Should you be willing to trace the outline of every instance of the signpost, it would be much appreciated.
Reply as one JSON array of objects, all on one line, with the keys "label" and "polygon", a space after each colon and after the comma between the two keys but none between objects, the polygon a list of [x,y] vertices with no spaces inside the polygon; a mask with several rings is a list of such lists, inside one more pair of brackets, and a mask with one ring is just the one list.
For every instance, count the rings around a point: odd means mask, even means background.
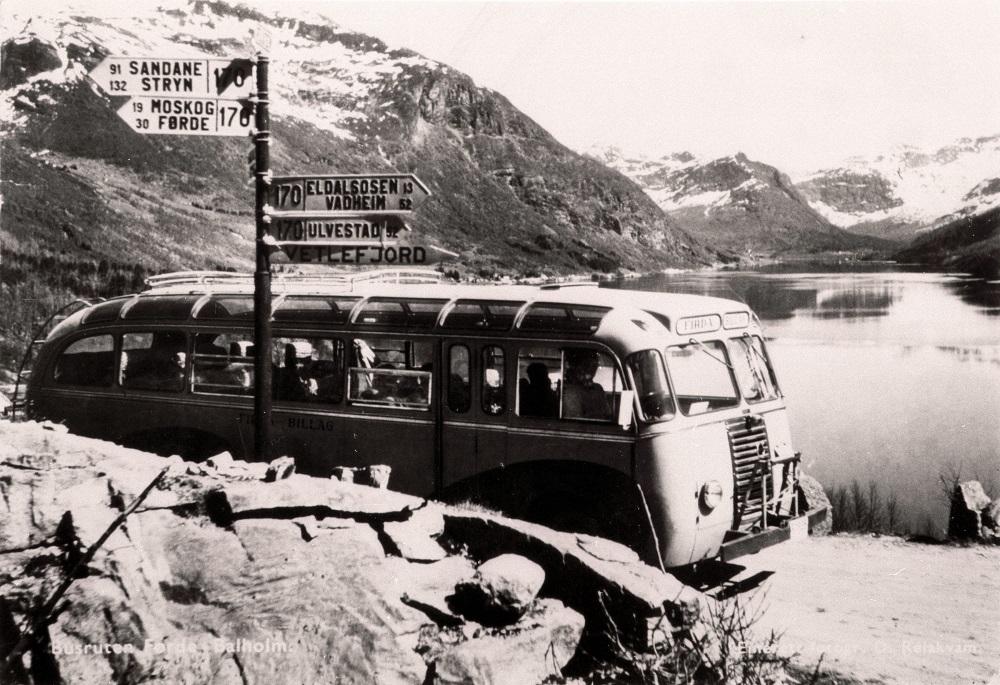
[{"label": "signpost", "polygon": [[160,95],[178,97],[224,97],[228,99],[248,98],[251,94],[253,86],[253,62],[247,59],[181,58],[161,58],[149,57],[141,58],[108,56],[87,75],[110,95]]},{"label": "signpost", "polygon": [[249,100],[230,100],[214,98],[188,98],[153,96],[140,96],[131,98],[115,112],[136,132],[146,134],[194,135],[219,136],[249,136],[252,132],[252,119],[253,107]]},{"label": "signpost", "polygon": [[438,247],[413,245],[404,219],[431,193],[413,174],[386,173],[271,177],[269,152],[268,65],[265,46],[254,61],[247,59],[128,57],[108,56],[88,75],[111,96],[130,96],[115,112],[135,131],[142,134],[221,136],[254,136],[254,148],[248,159],[255,182],[255,211],[254,334],[255,338],[254,449],[258,460],[270,459],[272,363],[270,248],[278,246],[291,261],[337,264],[413,265],[427,263],[428,251],[447,252]]}]

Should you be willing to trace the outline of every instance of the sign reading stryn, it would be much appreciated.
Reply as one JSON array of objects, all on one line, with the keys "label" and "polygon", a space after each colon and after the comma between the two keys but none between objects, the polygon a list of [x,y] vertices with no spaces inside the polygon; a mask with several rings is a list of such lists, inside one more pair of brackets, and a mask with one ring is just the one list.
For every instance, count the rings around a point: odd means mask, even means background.
[{"label": "sign reading stryn", "polygon": [[208,98],[148,97],[131,97],[116,113],[136,132],[144,134],[198,135],[215,136],[247,136],[252,132],[253,114],[252,104],[248,101]]},{"label": "sign reading stryn", "polygon": [[131,57],[108,56],[87,75],[110,95],[159,95],[179,97],[223,97],[227,99],[243,99],[250,96],[254,87],[254,64],[247,59],[175,58]]},{"label": "sign reading stryn", "polygon": [[421,181],[413,174],[360,174],[347,175],[273,177],[272,182],[270,204],[275,210],[308,212],[320,216],[326,215],[351,214],[386,211],[411,212],[431,194]]}]

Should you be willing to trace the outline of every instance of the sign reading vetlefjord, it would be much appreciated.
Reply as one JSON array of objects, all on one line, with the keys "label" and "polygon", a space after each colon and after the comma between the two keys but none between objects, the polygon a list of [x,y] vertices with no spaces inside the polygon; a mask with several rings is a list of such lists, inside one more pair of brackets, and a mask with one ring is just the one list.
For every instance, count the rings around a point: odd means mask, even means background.
[{"label": "sign reading vetlefjord", "polygon": [[196,135],[215,136],[248,136],[252,131],[253,115],[252,104],[247,101],[210,98],[153,97],[142,96],[131,98],[115,112],[135,131],[144,134]]},{"label": "sign reading vetlefjord", "polygon": [[352,214],[371,212],[411,212],[430,195],[429,191],[417,177],[411,174],[360,174],[346,175],[276,177],[272,179],[270,206],[280,212],[306,212],[316,216],[329,216],[337,213]]},{"label": "sign reading vetlefjord", "polygon": [[87,75],[111,95],[131,95],[189,97],[207,97],[231,99],[242,99],[250,96],[253,88],[254,64],[248,59],[172,58],[108,56]]}]

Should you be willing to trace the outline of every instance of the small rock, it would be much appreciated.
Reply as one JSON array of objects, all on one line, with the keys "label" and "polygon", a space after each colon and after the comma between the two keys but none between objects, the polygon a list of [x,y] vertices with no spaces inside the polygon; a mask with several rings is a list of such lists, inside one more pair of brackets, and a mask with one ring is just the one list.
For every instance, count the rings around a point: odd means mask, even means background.
[{"label": "small rock", "polygon": [[223,452],[221,453],[210,457],[206,460],[206,464],[212,468],[219,470],[233,467],[235,462],[230,452]]},{"label": "small rock", "polygon": [[444,520],[442,514],[436,509],[423,508],[415,511],[408,520],[399,522],[386,522],[383,526],[383,531],[404,558],[411,561],[424,563],[438,561],[446,557],[447,553],[434,539],[444,531]]},{"label": "small rock", "polygon": [[1000,498],[997,498],[987,507],[982,511],[981,516],[982,525],[996,533],[1000,533]]},{"label": "small rock", "polygon": [[948,537],[953,539],[960,540],[976,540],[982,538],[982,523],[981,514],[991,503],[982,486],[978,481],[967,481],[956,485],[952,498],[949,519]]},{"label": "small rock", "polygon": [[391,471],[391,467],[387,465],[371,465],[360,470],[357,481],[362,484],[382,489],[387,489]]},{"label": "small rock", "polygon": [[294,457],[284,456],[271,461],[268,465],[264,478],[264,482],[274,482],[288,478],[295,472],[295,466]]},{"label": "small rock", "polygon": [[68,433],[68,430],[67,426],[47,420],[42,422],[41,425],[43,429],[59,433]]},{"label": "small rock", "polygon": [[575,654],[585,623],[582,615],[553,599],[542,599],[511,630],[498,634],[482,635],[449,648],[435,661],[433,682],[438,685],[474,683],[486,685],[519,685],[542,682],[551,677],[560,677],[561,670]]},{"label": "small rock", "polygon": [[464,616],[488,625],[506,625],[520,618],[535,600],[545,580],[545,573],[541,566],[522,556],[514,554],[504,554],[484,562],[478,569],[472,580],[457,585],[454,604]]},{"label": "small rock", "polygon": [[331,478],[347,483],[353,483],[355,479],[355,469],[348,467],[334,467]]}]

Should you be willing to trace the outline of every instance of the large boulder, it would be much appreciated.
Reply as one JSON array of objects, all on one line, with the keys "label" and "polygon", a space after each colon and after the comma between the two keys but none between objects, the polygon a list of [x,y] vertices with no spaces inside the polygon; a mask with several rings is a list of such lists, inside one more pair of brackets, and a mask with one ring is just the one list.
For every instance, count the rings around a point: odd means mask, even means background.
[{"label": "large boulder", "polygon": [[948,532],[949,538],[957,540],[980,540],[983,532],[982,519],[982,513],[991,503],[980,482],[976,481],[966,481],[956,485],[952,495],[950,511]]},{"label": "large boulder", "polygon": [[983,528],[983,538],[988,541],[995,542],[1000,542],[1000,498],[997,498],[987,507],[981,512],[981,520]]},{"label": "large boulder", "polygon": [[585,624],[583,616],[556,600],[544,599],[538,601],[511,629],[480,635],[451,647],[437,658],[431,670],[435,685],[462,685],[473,683],[480,685],[528,685],[560,677],[562,669],[575,653]]},{"label": "large boulder", "polygon": [[545,581],[545,572],[541,566],[522,556],[515,554],[504,554],[482,563],[471,580],[460,583],[456,588],[454,603],[463,615],[486,625],[505,625],[519,619],[535,600]]},{"label": "large boulder", "polygon": [[811,535],[820,536],[829,534],[832,528],[833,512],[832,505],[822,485],[819,481],[807,474],[799,473],[799,487],[805,502],[805,511],[810,511],[820,508],[826,508],[827,512],[825,519],[811,526],[809,531]]}]

